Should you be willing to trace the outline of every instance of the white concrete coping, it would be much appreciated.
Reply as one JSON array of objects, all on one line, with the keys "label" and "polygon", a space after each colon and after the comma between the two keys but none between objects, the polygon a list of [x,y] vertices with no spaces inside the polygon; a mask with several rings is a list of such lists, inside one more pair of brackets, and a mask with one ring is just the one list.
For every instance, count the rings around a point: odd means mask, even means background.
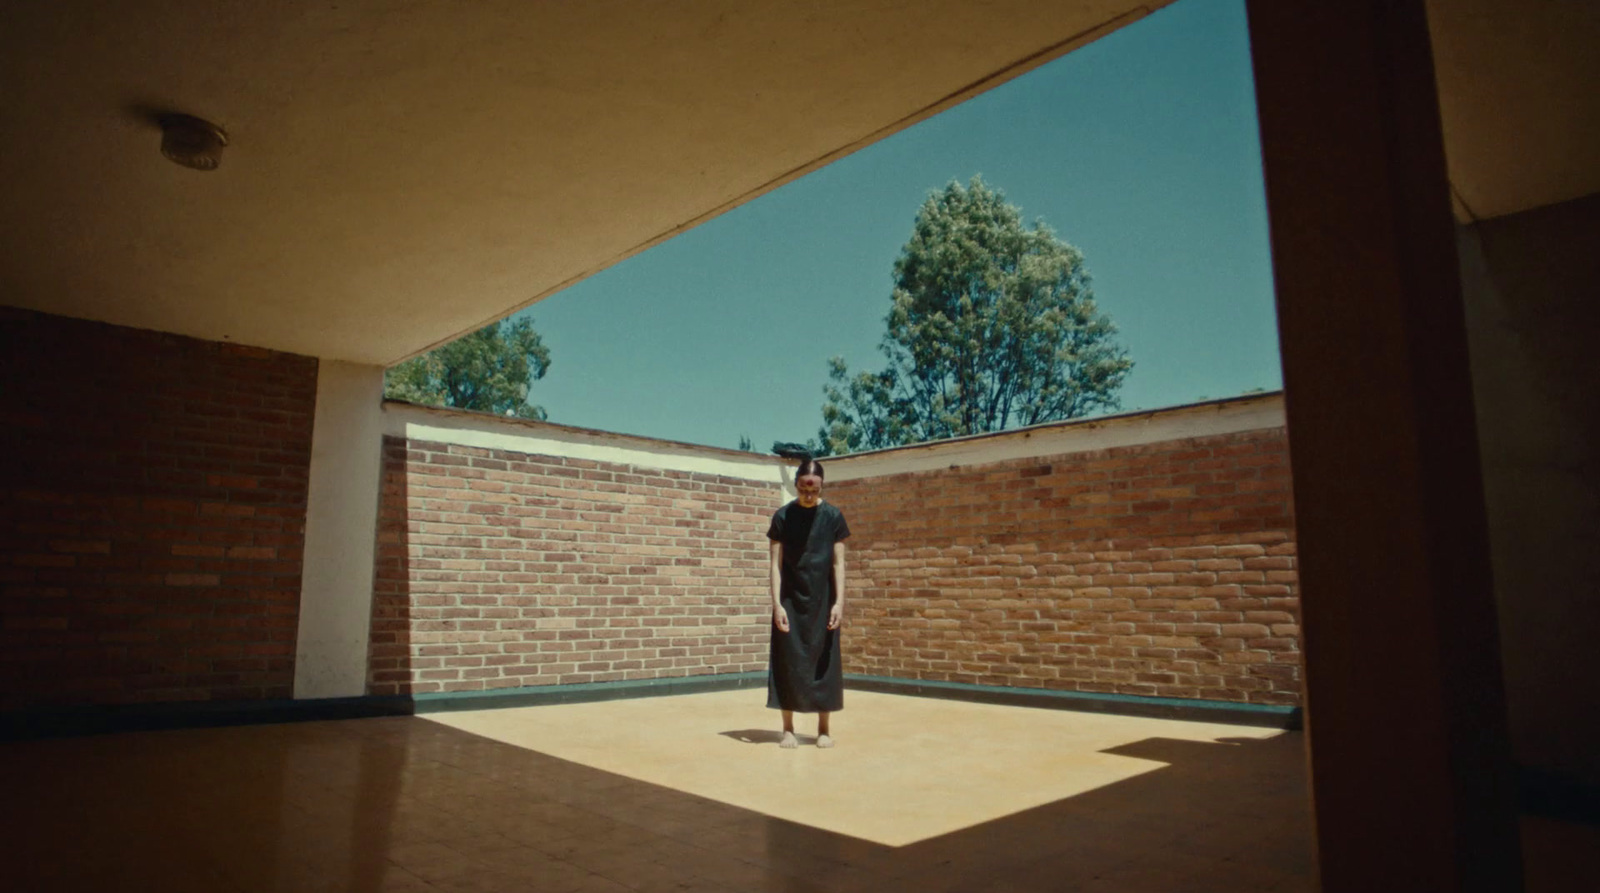
[{"label": "white concrete coping", "polygon": [[[830,482],[993,463],[1038,456],[1059,455],[1281,427],[1285,425],[1283,392],[1276,391],[1175,407],[1036,425],[999,433],[983,434],[824,459]],[[684,472],[701,473],[776,484],[792,499],[791,460],[755,453],[479,413],[386,401],[383,406],[385,434],[410,439]]]},{"label": "white concrete coping", "polygon": [[563,458],[579,459],[649,469],[713,475],[766,483],[782,488],[786,487],[788,461],[773,455],[705,446],[510,417],[501,417],[468,411],[420,406],[396,401],[383,402],[384,434],[408,439]]},{"label": "white concrete coping", "polygon": [[1086,452],[1169,441],[1283,427],[1286,423],[1282,390],[1175,407],[1048,423],[997,433],[969,436],[825,459],[827,479],[834,482],[896,474],[990,464],[1017,459]]}]

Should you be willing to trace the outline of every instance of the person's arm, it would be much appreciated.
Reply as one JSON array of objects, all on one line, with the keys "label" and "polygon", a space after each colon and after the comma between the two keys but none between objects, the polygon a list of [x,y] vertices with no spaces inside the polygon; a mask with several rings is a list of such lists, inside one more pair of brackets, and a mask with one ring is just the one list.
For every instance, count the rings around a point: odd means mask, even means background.
[{"label": "person's arm", "polygon": [[780,597],[781,587],[782,543],[773,539],[770,543],[769,581],[769,591],[772,608],[772,616],[774,625],[782,632],[788,633],[790,628],[788,617],[782,606]]},{"label": "person's arm", "polygon": [[835,599],[829,614],[828,629],[836,629],[841,625],[844,614],[846,595],[846,589],[845,585],[846,575],[845,567],[846,547],[844,541],[836,541],[833,546],[833,557],[832,568]]}]

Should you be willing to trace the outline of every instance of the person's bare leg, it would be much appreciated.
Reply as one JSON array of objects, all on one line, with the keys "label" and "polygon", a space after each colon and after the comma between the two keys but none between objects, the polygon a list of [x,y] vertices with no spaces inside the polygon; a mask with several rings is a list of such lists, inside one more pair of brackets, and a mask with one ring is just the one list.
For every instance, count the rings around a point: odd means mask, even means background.
[{"label": "person's bare leg", "polygon": [[780,741],[780,747],[786,749],[793,749],[797,747],[798,743],[794,733],[793,712],[789,710],[782,710],[783,732]]},{"label": "person's bare leg", "polygon": [[820,748],[829,748],[834,746],[834,742],[829,733],[830,729],[830,712],[819,712],[818,735],[816,745]]}]

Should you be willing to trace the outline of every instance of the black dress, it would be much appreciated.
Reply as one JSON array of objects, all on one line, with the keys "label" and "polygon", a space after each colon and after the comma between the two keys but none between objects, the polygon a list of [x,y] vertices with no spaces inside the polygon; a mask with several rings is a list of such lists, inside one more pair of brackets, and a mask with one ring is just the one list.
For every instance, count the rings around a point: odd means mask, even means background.
[{"label": "black dress", "polygon": [[832,570],[834,544],[850,536],[843,513],[826,501],[808,510],[793,500],[774,513],[767,537],[782,544],[780,603],[789,618],[790,630],[787,634],[772,625],[768,685],[768,708],[805,712],[832,712],[842,709],[842,673],[838,630],[827,629],[829,611],[835,599]]}]

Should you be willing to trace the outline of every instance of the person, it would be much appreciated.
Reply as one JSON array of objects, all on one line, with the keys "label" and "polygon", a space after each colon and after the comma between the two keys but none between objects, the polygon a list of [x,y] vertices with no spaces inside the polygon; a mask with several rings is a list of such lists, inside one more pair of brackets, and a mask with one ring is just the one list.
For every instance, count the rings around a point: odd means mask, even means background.
[{"label": "person", "polygon": [[822,464],[813,459],[804,459],[795,472],[797,498],[775,511],[769,527],[770,553],[769,591],[772,603],[772,618],[767,707],[781,710],[783,729],[779,747],[796,748],[793,713],[818,713],[817,747],[828,748],[834,745],[829,726],[831,713],[842,709],[842,675],[839,639],[845,608],[845,539],[851,534],[842,511],[821,499],[824,474]]}]

